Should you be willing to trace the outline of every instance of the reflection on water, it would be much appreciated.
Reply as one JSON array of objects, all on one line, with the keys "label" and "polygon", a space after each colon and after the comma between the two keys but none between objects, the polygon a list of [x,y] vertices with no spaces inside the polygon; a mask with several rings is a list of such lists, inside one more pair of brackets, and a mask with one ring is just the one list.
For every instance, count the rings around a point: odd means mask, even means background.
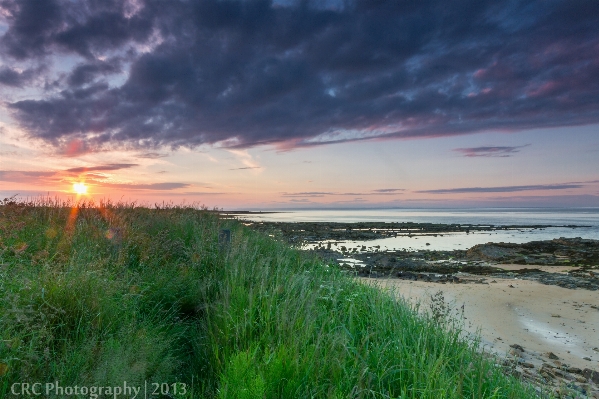
[{"label": "reflection on water", "polygon": [[[367,251],[371,251],[378,246],[380,251],[395,250],[426,250],[448,250],[467,249],[475,245],[491,242],[522,243],[541,240],[548,240],[561,237],[578,237],[599,239],[599,234],[590,228],[545,228],[547,229],[481,232],[464,233],[460,232],[431,235],[423,235],[401,236],[365,241],[331,241],[333,249],[338,249],[344,246],[351,252],[355,247],[358,253],[364,245]],[[317,244],[308,244],[306,248],[313,248]],[[328,241],[322,243],[327,246]]]},{"label": "reflection on water", "polygon": [[367,210],[363,209],[349,210],[302,210],[246,215],[242,218],[254,220],[290,222],[299,221],[344,222],[362,222],[366,221],[391,222],[440,223],[460,223],[506,225],[513,224],[525,225],[536,224],[568,225],[572,224],[581,225],[599,225],[599,208],[579,208],[575,209],[559,208],[534,209],[530,208],[516,208],[512,209],[498,208],[490,208],[486,209],[393,209]]},{"label": "reflection on water", "polygon": [[424,209],[344,210],[302,210],[279,213],[242,215],[241,218],[255,221],[306,222],[399,222],[494,225],[534,225],[589,226],[576,228],[556,227],[536,229],[503,230],[484,232],[454,233],[402,236],[366,241],[337,241],[338,245],[334,249],[344,246],[349,250],[355,248],[359,251],[362,246],[371,247],[380,246],[380,250],[444,250],[467,249],[475,245],[490,242],[523,243],[538,240],[549,240],[561,237],[573,238],[578,237],[599,240],[599,208],[566,209],[562,208],[553,209],[480,209],[468,210],[462,209],[446,210]]}]

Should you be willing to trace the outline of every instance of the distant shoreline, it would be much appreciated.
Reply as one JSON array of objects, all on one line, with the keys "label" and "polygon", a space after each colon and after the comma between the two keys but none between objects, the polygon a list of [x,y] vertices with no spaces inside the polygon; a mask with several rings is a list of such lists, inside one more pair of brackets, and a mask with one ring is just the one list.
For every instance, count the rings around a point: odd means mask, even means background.
[{"label": "distant shoreline", "polygon": [[237,215],[256,214],[271,214],[284,213],[288,213],[290,212],[282,211],[219,211],[218,213],[222,214],[233,215]]}]

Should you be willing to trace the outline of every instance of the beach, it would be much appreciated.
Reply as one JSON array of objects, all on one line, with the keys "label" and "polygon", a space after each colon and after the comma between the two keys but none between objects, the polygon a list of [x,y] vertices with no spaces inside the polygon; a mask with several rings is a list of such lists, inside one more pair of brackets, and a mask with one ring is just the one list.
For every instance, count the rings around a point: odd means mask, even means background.
[{"label": "beach", "polygon": [[541,284],[535,281],[497,278],[488,284],[439,284],[420,281],[411,281],[383,278],[376,279],[359,278],[365,283],[377,286],[407,300],[413,304],[420,303],[421,308],[430,309],[431,297],[440,291],[448,304],[461,312],[463,305],[463,324],[466,331],[472,334],[479,332],[485,349],[501,355],[509,355],[510,345],[518,344],[524,348],[524,359],[537,367],[547,360],[545,354],[551,351],[564,363],[583,369],[590,367],[597,368],[599,361],[599,297],[596,292],[585,290],[575,290],[549,285]]}]

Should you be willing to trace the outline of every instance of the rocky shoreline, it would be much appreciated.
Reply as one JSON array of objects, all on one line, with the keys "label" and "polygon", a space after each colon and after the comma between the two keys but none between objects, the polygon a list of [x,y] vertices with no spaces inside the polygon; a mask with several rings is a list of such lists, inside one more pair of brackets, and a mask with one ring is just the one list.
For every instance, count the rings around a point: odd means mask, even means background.
[{"label": "rocky shoreline", "polygon": [[497,366],[502,367],[505,372],[530,383],[538,388],[539,393],[550,393],[559,398],[599,398],[599,372],[588,368],[574,367],[560,360],[558,356],[552,352],[537,353],[526,349],[518,344],[510,344],[509,356],[498,362]]},{"label": "rocky shoreline", "polygon": [[[357,240],[364,241],[398,236],[441,235],[445,233],[506,230],[540,229],[558,226],[539,225],[513,225],[507,226],[456,224],[363,222],[359,223],[313,222],[246,222],[247,227],[273,235],[296,245],[313,243],[313,252],[327,261],[337,264],[343,269],[363,277],[391,277],[440,283],[477,283],[488,284],[495,278],[517,278],[537,281],[544,284],[573,289],[599,290],[599,241],[579,238],[562,238],[544,241],[534,241],[522,244],[504,243],[491,243],[476,245],[467,250],[440,251],[432,250],[406,251],[381,251],[379,246],[366,246],[349,249],[339,242]],[[551,268],[542,270],[534,266],[567,266],[567,271],[553,272]],[[520,268],[501,268],[505,264],[523,266]],[[559,226],[575,228],[584,226]]]},{"label": "rocky shoreline", "polygon": [[357,222],[353,223],[335,222],[271,222],[263,221],[259,222],[245,221],[245,225],[255,230],[263,232],[280,234],[282,238],[291,243],[316,243],[322,241],[370,240],[402,236],[435,236],[450,233],[490,232],[508,230],[520,231],[525,230],[544,229],[553,227],[584,228],[590,226],[568,225],[495,225],[461,224],[445,224],[404,222],[400,223],[390,222]]},{"label": "rocky shoreline", "polygon": [[[494,278],[515,278],[535,280],[543,284],[560,286],[566,288],[577,289],[599,290],[599,241],[576,238],[561,238],[549,241],[541,241],[519,244],[490,243],[475,246],[468,250],[442,251],[425,250],[421,251],[381,251],[353,253],[318,247],[314,250],[319,256],[359,276],[378,277],[387,277],[443,283],[488,283]],[[567,266],[567,271],[562,267],[559,272],[551,272],[551,267],[546,267],[542,271],[537,266]],[[521,268],[502,269],[501,264],[521,265]]]}]

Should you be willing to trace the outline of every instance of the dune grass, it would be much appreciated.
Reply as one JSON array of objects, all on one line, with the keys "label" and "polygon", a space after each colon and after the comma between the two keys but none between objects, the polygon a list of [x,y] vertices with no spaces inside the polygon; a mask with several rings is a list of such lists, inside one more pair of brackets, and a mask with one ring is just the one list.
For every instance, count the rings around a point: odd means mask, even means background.
[{"label": "dune grass", "polygon": [[[6,199],[0,209],[0,397],[11,397],[10,387],[16,382],[59,382],[63,386],[86,386],[156,383],[181,383],[176,394],[171,387],[170,397],[206,398],[535,398],[535,390],[504,374],[479,352],[476,344],[464,341],[456,325],[420,313],[377,289],[360,284],[337,269],[265,235],[261,235],[205,209],[174,206],[150,209],[128,204],[72,204],[46,200],[23,204]],[[229,245],[218,245],[218,230],[231,228],[233,240]]]}]

